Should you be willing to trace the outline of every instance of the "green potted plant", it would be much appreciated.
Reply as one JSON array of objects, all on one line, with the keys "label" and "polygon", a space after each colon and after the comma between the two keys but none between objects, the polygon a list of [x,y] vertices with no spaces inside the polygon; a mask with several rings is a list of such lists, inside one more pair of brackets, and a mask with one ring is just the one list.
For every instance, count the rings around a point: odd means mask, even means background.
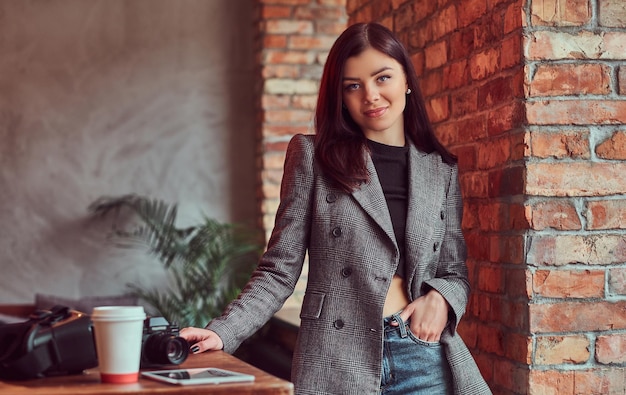
[{"label": "green potted plant", "polygon": [[128,247],[142,246],[157,257],[166,269],[169,285],[165,288],[145,288],[135,284],[127,284],[131,292],[146,302],[156,310],[150,314],[163,316],[170,322],[175,322],[182,326],[204,326],[212,318],[220,314],[227,304],[236,297],[256,264],[262,245],[252,232],[239,225],[220,222],[203,215],[200,223],[182,228],[176,226],[177,204],[170,204],[158,199],[132,194],[114,197],[100,197],[88,207],[93,216],[105,216],[128,209],[137,221],[128,229],[119,226],[120,216],[115,220],[112,235],[119,246]]}]

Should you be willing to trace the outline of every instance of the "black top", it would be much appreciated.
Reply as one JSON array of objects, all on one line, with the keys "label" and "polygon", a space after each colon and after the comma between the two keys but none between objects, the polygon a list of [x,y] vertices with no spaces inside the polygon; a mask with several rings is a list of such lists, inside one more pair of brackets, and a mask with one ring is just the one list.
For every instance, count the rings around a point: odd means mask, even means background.
[{"label": "black top", "polygon": [[382,187],[389,211],[392,222],[394,232],[400,253],[400,259],[396,274],[405,278],[405,231],[408,201],[408,161],[409,145],[401,147],[387,145],[369,140],[367,140],[373,162],[375,167]]}]

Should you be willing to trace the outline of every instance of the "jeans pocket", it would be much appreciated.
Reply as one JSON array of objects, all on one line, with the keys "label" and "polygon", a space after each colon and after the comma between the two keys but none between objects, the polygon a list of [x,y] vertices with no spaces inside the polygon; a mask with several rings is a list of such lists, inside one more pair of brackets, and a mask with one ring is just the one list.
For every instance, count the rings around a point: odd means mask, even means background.
[{"label": "jeans pocket", "polygon": [[407,334],[411,339],[414,343],[427,347],[433,348],[437,348],[441,347],[441,343],[439,341],[433,342],[427,341],[420,339],[410,331],[410,330],[407,324]]}]

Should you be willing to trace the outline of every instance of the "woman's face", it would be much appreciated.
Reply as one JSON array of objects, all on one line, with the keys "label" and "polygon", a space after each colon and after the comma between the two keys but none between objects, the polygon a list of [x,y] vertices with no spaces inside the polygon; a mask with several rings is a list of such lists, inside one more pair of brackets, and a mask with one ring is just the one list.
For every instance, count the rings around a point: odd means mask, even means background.
[{"label": "woman's face", "polygon": [[406,103],[407,82],[403,67],[393,58],[372,48],[368,48],[357,56],[350,57],[346,61],[342,78],[343,82],[343,103],[354,121],[360,126],[364,134],[368,139],[390,145],[404,145],[404,134],[403,113]]}]

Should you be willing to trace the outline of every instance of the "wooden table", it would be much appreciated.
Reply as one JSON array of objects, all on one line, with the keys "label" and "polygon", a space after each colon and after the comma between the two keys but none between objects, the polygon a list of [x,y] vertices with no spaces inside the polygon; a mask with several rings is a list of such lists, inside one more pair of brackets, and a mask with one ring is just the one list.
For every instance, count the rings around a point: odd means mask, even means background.
[{"label": "wooden table", "polygon": [[210,384],[184,386],[162,383],[140,377],[139,382],[131,384],[101,384],[98,369],[88,369],[82,375],[73,375],[50,377],[25,381],[0,381],[0,394],[5,395],[84,395],[107,394],[176,394],[180,395],[193,394],[227,394],[231,395],[262,394],[288,395],[294,393],[293,384],[287,381],[280,379],[250,365],[222,351],[214,351],[190,356],[180,367],[184,368],[205,367],[215,367],[254,375],[256,380],[252,383]]}]

